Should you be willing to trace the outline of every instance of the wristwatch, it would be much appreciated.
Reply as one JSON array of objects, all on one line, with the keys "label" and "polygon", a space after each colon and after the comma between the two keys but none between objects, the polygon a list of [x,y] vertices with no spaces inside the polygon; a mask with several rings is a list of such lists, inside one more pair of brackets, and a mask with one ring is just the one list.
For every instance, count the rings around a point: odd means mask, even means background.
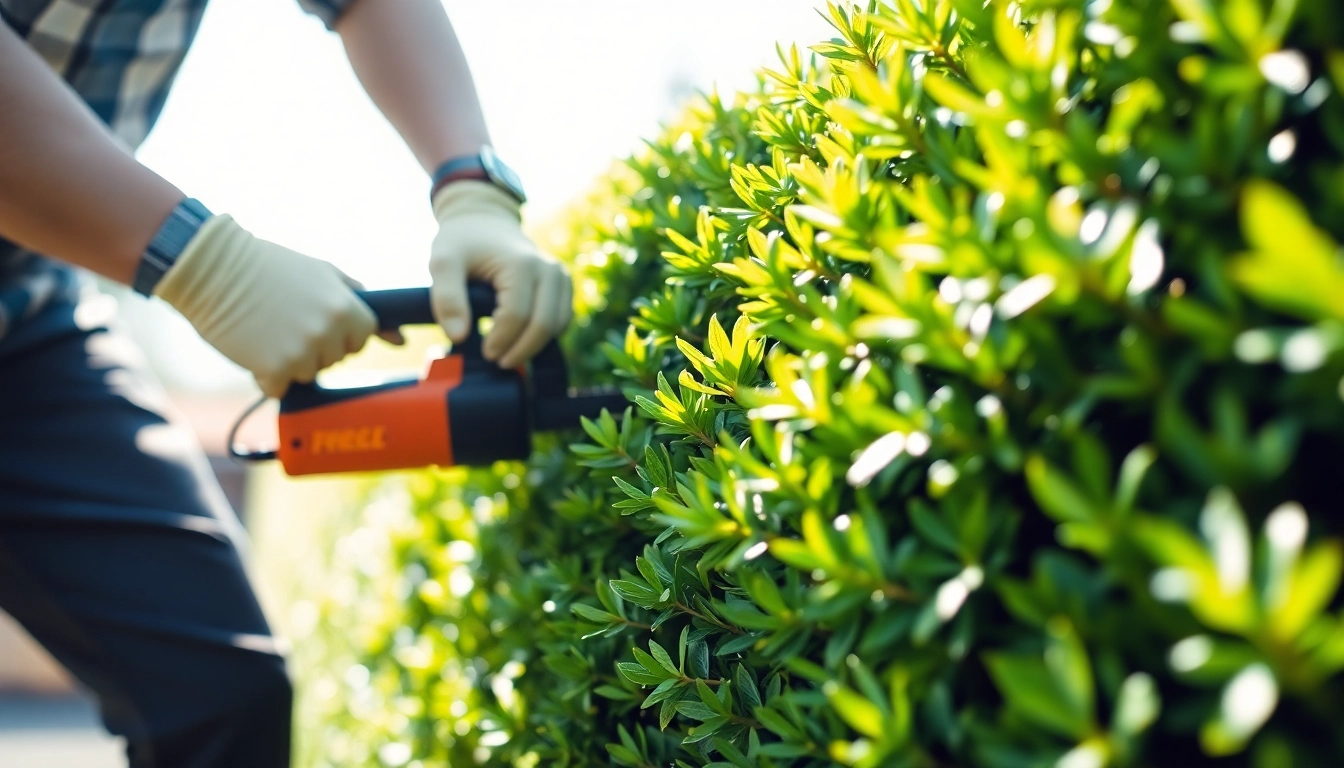
[{"label": "wristwatch", "polygon": [[176,206],[162,225],[141,256],[132,283],[132,288],[143,295],[150,296],[163,275],[172,267],[200,228],[213,214],[198,201],[189,197]]},{"label": "wristwatch", "polygon": [[431,200],[438,191],[451,182],[466,179],[489,181],[511,195],[521,204],[527,201],[518,175],[498,157],[490,146],[486,145],[476,154],[450,159],[439,166],[432,175]]}]

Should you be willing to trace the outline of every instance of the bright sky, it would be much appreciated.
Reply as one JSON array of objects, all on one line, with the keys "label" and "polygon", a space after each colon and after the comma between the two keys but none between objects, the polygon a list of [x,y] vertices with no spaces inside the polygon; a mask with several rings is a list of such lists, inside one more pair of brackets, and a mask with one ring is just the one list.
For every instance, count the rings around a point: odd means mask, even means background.
[{"label": "bright sky", "polygon": [[[256,234],[333,263],[372,288],[427,284],[426,260],[433,231],[425,176],[401,141],[363,93],[344,58],[339,40],[290,0],[230,0],[212,3],[160,122],[139,154],[141,160],[217,212],[229,212]],[[621,0],[476,2],[444,1],[470,61],[498,153],[521,174],[532,200],[529,216],[543,216],[579,193],[616,158],[633,151],[693,88],[731,90],[751,85],[756,68],[776,64],[775,41],[813,44],[831,35],[814,8],[820,0]],[[126,322],[147,348],[155,367],[170,386],[200,390],[237,389],[250,379],[205,346],[172,310],[129,296],[121,301]]]}]

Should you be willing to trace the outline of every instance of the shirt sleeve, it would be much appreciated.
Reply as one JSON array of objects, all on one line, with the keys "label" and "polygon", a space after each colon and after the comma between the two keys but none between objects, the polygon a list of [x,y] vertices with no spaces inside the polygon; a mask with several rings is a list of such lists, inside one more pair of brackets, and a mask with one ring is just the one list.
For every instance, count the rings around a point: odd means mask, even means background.
[{"label": "shirt sleeve", "polygon": [[334,30],[337,21],[345,10],[352,4],[355,0],[298,0],[298,3],[303,10],[320,18],[329,30]]}]

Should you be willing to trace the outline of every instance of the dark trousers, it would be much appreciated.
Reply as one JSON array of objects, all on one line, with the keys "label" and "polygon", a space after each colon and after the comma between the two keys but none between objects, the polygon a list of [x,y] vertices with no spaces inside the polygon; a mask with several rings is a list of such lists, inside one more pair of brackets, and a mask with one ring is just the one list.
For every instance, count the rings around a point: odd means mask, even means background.
[{"label": "dark trousers", "polygon": [[132,768],[278,768],[289,765],[291,689],[284,664],[240,562],[241,529],[188,428],[171,419],[165,396],[128,339],[108,327],[92,302],[56,301],[0,338],[0,604],[97,696],[107,729],[126,738]]}]

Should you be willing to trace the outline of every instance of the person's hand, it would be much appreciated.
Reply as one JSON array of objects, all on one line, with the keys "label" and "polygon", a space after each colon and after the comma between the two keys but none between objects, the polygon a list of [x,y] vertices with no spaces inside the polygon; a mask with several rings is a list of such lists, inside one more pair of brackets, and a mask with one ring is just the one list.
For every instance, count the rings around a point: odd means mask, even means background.
[{"label": "person's hand", "polygon": [[449,184],[434,197],[434,211],[441,227],[432,245],[430,265],[434,314],[451,340],[463,342],[476,318],[471,317],[466,286],[468,278],[491,282],[498,294],[493,327],[484,340],[482,350],[483,356],[505,368],[514,368],[526,362],[569,323],[572,313],[572,282],[562,264],[542,254],[520,229],[519,202],[491,183],[463,179]]},{"label": "person's hand", "polygon": [[252,372],[261,390],[269,397],[281,397],[291,382],[312,383],[318,372],[363,347],[368,337],[378,329],[376,319],[371,309],[351,290],[355,284],[331,263],[313,259],[251,235],[228,216],[214,216],[205,223],[153,291],[183,314],[207,342],[239,365]]}]

